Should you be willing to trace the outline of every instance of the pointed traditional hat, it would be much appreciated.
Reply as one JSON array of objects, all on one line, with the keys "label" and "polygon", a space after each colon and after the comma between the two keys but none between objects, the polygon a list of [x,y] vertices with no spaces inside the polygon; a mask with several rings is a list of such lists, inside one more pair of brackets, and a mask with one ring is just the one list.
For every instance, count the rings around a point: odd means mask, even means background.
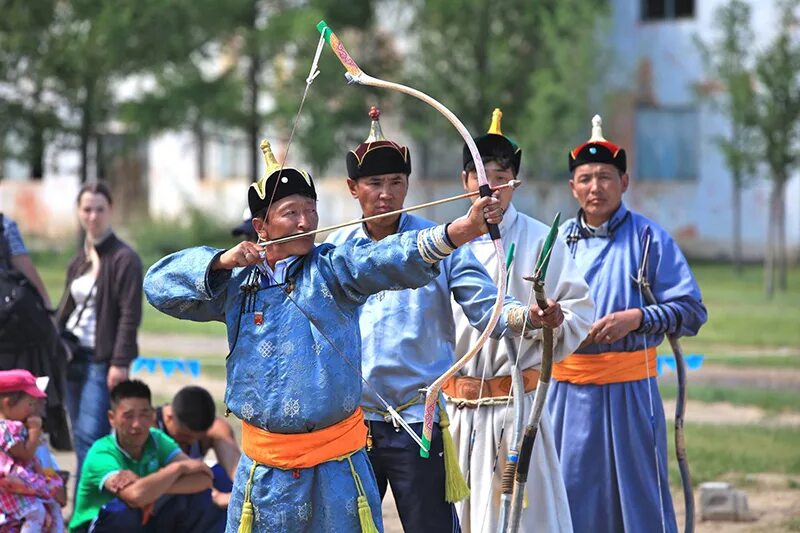
[{"label": "pointed traditional hat", "polygon": [[[522,153],[518,144],[508,137],[504,136],[501,129],[501,122],[503,114],[499,108],[495,108],[493,112],[490,126],[486,134],[475,138],[474,140],[482,157],[503,157],[507,158],[511,161],[515,176],[519,171]],[[468,147],[465,143],[462,150],[463,166],[465,170],[470,162],[472,162],[472,156]]]},{"label": "pointed traditional hat", "polygon": [[290,167],[281,168],[275,157],[267,140],[262,140],[260,147],[264,156],[266,167],[264,175],[256,182],[250,185],[248,192],[248,203],[250,212],[254,215],[264,208],[281,199],[294,194],[299,194],[316,200],[317,196],[312,178],[309,173]]},{"label": "pointed traditional hat", "polygon": [[382,132],[379,120],[380,112],[377,107],[372,106],[368,114],[372,121],[368,138],[348,153],[346,159],[348,175],[351,179],[385,174],[400,173],[411,175],[411,163],[409,149],[385,138]]},{"label": "pointed traditional hat", "polygon": [[604,163],[613,165],[619,169],[621,173],[626,173],[626,155],[625,150],[604,138],[602,132],[602,119],[599,115],[595,115],[592,119],[592,133],[591,138],[571,151],[569,155],[569,169],[571,173],[578,166],[589,163]]}]

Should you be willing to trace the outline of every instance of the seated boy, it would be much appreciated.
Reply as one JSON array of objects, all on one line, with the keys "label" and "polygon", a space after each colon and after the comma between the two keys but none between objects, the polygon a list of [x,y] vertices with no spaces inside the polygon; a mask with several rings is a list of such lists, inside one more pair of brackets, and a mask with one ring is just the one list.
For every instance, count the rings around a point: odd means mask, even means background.
[{"label": "seated boy", "polygon": [[211,503],[212,472],[202,461],[189,459],[180,449],[175,441],[153,426],[155,412],[151,402],[151,394],[147,385],[137,380],[125,380],[109,391],[111,408],[108,413],[112,433],[96,441],[88,452],[82,468],[73,515],[70,524],[70,532],[173,531],[220,531],[224,530],[225,512]]},{"label": "seated boy", "polygon": [[209,450],[213,450],[218,463],[211,469],[214,475],[213,480],[212,499],[218,507],[227,508],[232,486],[232,482],[240,457],[240,452],[233,429],[227,421],[215,414],[215,403],[210,393],[204,388],[194,385],[185,387],[178,391],[169,404],[156,408],[156,427],[175,440],[189,458],[203,460]]}]

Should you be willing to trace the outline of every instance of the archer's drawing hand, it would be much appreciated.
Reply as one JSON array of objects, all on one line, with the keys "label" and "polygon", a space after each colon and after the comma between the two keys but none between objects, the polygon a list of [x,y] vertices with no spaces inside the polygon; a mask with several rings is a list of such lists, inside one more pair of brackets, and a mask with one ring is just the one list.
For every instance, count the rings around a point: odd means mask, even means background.
[{"label": "archer's drawing hand", "polygon": [[212,270],[231,270],[237,267],[245,267],[263,262],[263,248],[252,242],[244,241],[231,248],[218,257],[215,262],[211,265]]}]

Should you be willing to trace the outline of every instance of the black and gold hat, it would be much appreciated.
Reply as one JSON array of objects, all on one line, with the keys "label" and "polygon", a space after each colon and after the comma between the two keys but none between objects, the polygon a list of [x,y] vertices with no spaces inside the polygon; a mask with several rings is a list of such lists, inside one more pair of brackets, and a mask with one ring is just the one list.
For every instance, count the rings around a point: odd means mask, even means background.
[{"label": "black and gold hat", "polygon": [[372,121],[368,138],[347,154],[346,160],[348,175],[351,179],[357,179],[362,177],[396,173],[411,174],[411,163],[409,149],[385,138],[382,133],[379,121],[380,112],[377,107],[372,106],[369,111],[369,116]]},{"label": "black and gold hat", "polygon": [[613,165],[618,168],[623,175],[626,171],[626,154],[625,150],[604,138],[602,132],[602,119],[599,115],[595,115],[592,119],[592,134],[590,139],[586,142],[578,146],[569,153],[569,170],[571,172],[580,165],[591,163],[604,163]]},{"label": "black and gold hat", "polygon": [[312,177],[309,173],[290,167],[281,168],[275,157],[267,140],[263,140],[260,145],[266,165],[266,169],[262,178],[250,185],[248,192],[248,203],[250,211],[253,215],[273,203],[281,199],[294,194],[299,194],[316,200],[317,196]]},{"label": "black and gold hat", "polygon": [[[482,157],[504,157],[509,159],[512,163],[514,176],[518,174],[520,168],[522,152],[518,144],[508,137],[504,136],[501,130],[501,122],[503,113],[499,108],[495,108],[493,112],[490,126],[487,133],[473,139],[477,146],[478,150]],[[462,150],[463,162],[463,169],[466,170],[467,166],[473,160],[469,148],[465,143]]]}]

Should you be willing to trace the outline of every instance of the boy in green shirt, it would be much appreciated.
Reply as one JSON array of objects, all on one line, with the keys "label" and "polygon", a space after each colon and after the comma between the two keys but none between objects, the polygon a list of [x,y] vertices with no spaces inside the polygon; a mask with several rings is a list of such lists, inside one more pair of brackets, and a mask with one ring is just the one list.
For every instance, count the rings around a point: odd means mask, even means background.
[{"label": "boy in green shirt", "polygon": [[[134,380],[120,383],[110,391],[111,408],[108,413],[112,433],[96,441],[89,450],[83,464],[74,511],[70,524],[70,532],[130,531],[138,529],[145,531],[223,531],[225,513],[210,502],[210,491],[212,476],[210,469],[201,461],[189,459],[172,439],[158,429],[152,428],[155,412],[152,406],[150,390],[142,381]],[[169,498],[169,505],[164,505],[167,495],[184,495]]]}]

